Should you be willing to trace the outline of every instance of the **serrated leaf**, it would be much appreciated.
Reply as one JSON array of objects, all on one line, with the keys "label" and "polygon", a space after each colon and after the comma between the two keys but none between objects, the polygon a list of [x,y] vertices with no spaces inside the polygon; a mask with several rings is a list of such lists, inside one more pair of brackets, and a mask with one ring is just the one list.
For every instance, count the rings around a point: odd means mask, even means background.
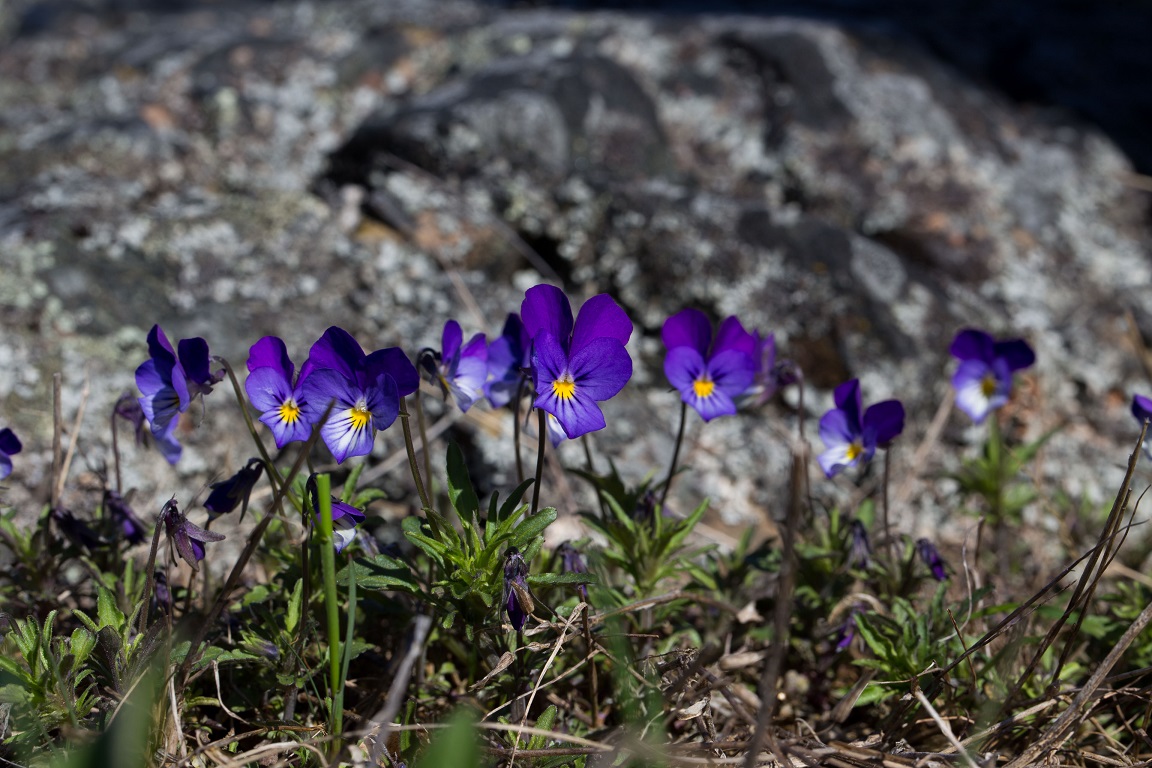
[{"label": "serrated leaf", "polygon": [[541,510],[535,515],[527,517],[512,529],[508,539],[508,544],[522,550],[526,548],[529,541],[540,534],[553,522],[557,519],[558,513],[554,507],[548,507]]}]

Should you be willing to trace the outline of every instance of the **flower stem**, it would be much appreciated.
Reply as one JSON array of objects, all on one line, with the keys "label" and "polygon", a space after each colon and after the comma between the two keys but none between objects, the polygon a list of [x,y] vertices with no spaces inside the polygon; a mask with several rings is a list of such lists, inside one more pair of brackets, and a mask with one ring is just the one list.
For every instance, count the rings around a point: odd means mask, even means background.
[{"label": "flower stem", "polygon": [[682,401],[681,404],[679,425],[673,455],[661,497],[660,504],[661,508],[664,507],[675,473],[686,425],[686,420],[687,404]]},{"label": "flower stem", "polygon": [[538,502],[544,462],[545,444],[548,439],[547,434],[547,413],[542,409],[537,409],[538,413],[538,443],[537,462],[530,515],[535,515],[538,508]]},{"label": "flower stem", "polygon": [[401,398],[399,404],[399,410],[406,449],[409,461],[409,465],[423,509],[431,509],[431,504],[421,477],[416,458],[408,412],[406,406],[406,398]]},{"label": "flower stem", "polygon": [[513,424],[514,434],[514,450],[517,475],[517,483],[523,483],[524,479],[524,470],[520,450],[520,437],[521,433],[520,424],[520,408],[523,396],[523,391],[525,382],[525,378],[521,376],[518,383],[515,397],[513,401],[514,420]]},{"label": "flower stem", "polygon": [[248,430],[265,464],[274,493],[278,485],[282,484],[283,480],[257,432],[246,401],[232,367],[225,358],[218,356],[213,356],[213,360],[223,365],[225,370],[232,385],[234,394],[236,398]]},{"label": "flower stem", "polygon": [[318,535],[321,559],[326,615],[329,667],[330,734],[338,738],[342,732],[342,707],[337,704],[342,701],[341,646],[333,537],[331,482],[330,476],[326,474],[316,475],[316,489],[318,505]]},{"label": "flower stem", "polygon": [[424,476],[427,481],[429,498],[434,492],[432,475],[428,440],[426,428],[426,421],[419,390],[417,390],[414,396],[414,402],[418,428],[419,430],[423,454],[424,472]]}]

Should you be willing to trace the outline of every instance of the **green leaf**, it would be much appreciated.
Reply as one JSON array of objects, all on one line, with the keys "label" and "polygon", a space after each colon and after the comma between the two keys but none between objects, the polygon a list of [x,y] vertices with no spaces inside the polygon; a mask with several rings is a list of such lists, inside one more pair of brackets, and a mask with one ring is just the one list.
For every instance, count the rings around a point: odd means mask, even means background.
[{"label": "green leaf", "polygon": [[[558,708],[554,705],[549,705],[537,720],[535,727],[539,729],[549,731],[553,729],[558,715]],[[544,748],[547,742],[547,738],[542,735],[533,735],[529,741],[528,749],[534,750]]]},{"label": "green leaf", "polygon": [[385,554],[380,554],[370,558],[359,558],[343,568],[337,574],[337,584],[348,587],[350,571],[354,575],[357,586],[361,588],[380,591],[399,590],[415,594],[420,592],[420,584],[407,565],[403,561]]},{"label": "green leaf", "polygon": [[116,604],[115,595],[105,587],[99,586],[97,592],[97,621],[100,627],[110,626],[119,631],[123,625],[125,617]]},{"label": "green leaf", "polygon": [[477,768],[480,764],[480,754],[474,726],[475,717],[468,710],[460,710],[451,716],[447,729],[434,734],[430,745],[416,764],[414,768]]},{"label": "green leaf", "polygon": [[462,523],[471,518],[479,511],[479,500],[469,477],[463,454],[458,445],[454,442],[449,444],[447,452],[447,473],[449,498]]},{"label": "green leaf", "polygon": [[288,602],[285,627],[289,634],[294,633],[299,623],[302,608],[303,579],[298,579],[295,584],[291,595]]},{"label": "green leaf", "polygon": [[496,516],[496,522],[498,523],[516,516],[517,510],[524,495],[535,480],[532,478],[528,478],[518,485],[510,494],[507,500],[500,506],[498,514]]},{"label": "green leaf", "polygon": [[531,539],[540,534],[552,523],[557,519],[558,513],[554,507],[548,507],[541,510],[536,514],[525,518],[512,530],[508,540],[509,545],[515,546],[519,549],[524,550]]},{"label": "green leaf", "polygon": [[341,497],[341,501],[345,503],[350,503],[354,496],[359,478],[366,465],[362,462],[353,467],[349,475],[345,481]]},{"label": "green leaf", "polygon": [[598,579],[594,574],[588,573],[574,573],[566,572],[564,573],[545,573],[529,575],[527,579],[530,585],[537,586],[569,585],[590,584],[597,583]]}]

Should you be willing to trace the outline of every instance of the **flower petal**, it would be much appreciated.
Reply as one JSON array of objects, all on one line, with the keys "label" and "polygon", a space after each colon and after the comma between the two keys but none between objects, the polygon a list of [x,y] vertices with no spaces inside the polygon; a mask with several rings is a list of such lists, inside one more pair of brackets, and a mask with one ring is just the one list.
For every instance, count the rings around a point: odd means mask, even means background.
[{"label": "flower petal", "polygon": [[178,343],[178,354],[181,366],[184,370],[185,374],[192,382],[207,387],[218,380],[212,374],[210,368],[210,356],[208,346],[205,340],[199,337],[181,339]]},{"label": "flower petal", "polygon": [[458,322],[450,319],[446,323],[442,332],[441,355],[443,360],[448,361],[452,359],[460,350],[463,337],[461,328]]},{"label": "flower petal", "polygon": [[669,383],[685,397],[692,391],[694,382],[702,375],[706,368],[702,354],[693,347],[687,345],[670,348],[665,357],[664,364],[664,370]]},{"label": "flower petal", "polygon": [[527,290],[521,308],[521,318],[528,336],[535,339],[542,330],[550,333],[565,346],[572,332],[573,322],[569,300],[560,289],[550,285],[541,284]]},{"label": "flower petal", "polygon": [[736,413],[736,406],[731,396],[718,388],[714,388],[708,396],[702,397],[697,394],[694,389],[682,392],[682,400],[695,409],[705,422],[709,421],[720,416],[732,415]]},{"label": "flower petal", "polygon": [[623,344],[617,338],[601,337],[590,340],[582,347],[573,346],[573,353],[569,362],[569,370],[576,385],[577,395],[596,401],[603,401],[615,396],[626,385],[632,374],[632,361]]},{"label": "flower petal", "polygon": [[1031,347],[1023,339],[1013,339],[994,343],[994,355],[996,359],[1003,360],[1008,366],[1010,371],[1018,370],[1029,367],[1035,363],[1035,354]]},{"label": "flower petal", "polygon": [[986,377],[995,375],[990,365],[979,359],[968,359],[961,363],[951,381],[956,393],[956,405],[976,423],[981,424],[989,412],[998,408],[1007,401],[1007,392],[1003,390],[1001,383],[997,381],[997,390],[990,395],[984,393],[984,381]]},{"label": "flower petal", "polygon": [[717,390],[722,391],[731,398],[735,398],[741,394],[752,384],[755,377],[755,367],[753,358],[742,349],[730,348],[713,355],[706,365]]},{"label": "flower petal", "polygon": [[980,360],[990,364],[994,354],[994,340],[990,335],[982,331],[974,329],[964,329],[957,334],[952,343],[949,350],[951,355],[961,360]]},{"label": "flower petal", "polygon": [[247,366],[250,372],[260,368],[272,368],[280,372],[287,381],[291,382],[294,372],[294,366],[287,353],[286,345],[282,339],[274,336],[265,336],[250,347],[249,357],[247,361]]},{"label": "flower petal", "polygon": [[701,359],[707,355],[712,339],[712,326],[706,315],[700,310],[693,308],[687,308],[666,319],[661,331],[661,336],[666,349],[670,351],[680,347],[687,347],[695,350]]},{"label": "flower petal", "polygon": [[245,382],[245,390],[252,404],[258,411],[265,413],[274,409],[278,410],[294,394],[289,380],[285,376],[283,370],[277,367],[258,367],[251,371]]},{"label": "flower petal", "polygon": [[713,356],[722,351],[730,349],[741,351],[751,357],[755,357],[757,350],[757,337],[746,330],[737,317],[729,316],[720,324],[713,347]]},{"label": "flower petal", "polygon": [[845,448],[854,441],[861,437],[859,427],[851,421],[846,413],[839,409],[831,409],[822,416],[819,427],[819,434],[827,448],[840,447]]},{"label": "flower petal", "polygon": [[863,417],[863,429],[865,446],[882,446],[890,442],[900,434],[904,428],[905,412],[901,402],[897,400],[889,400],[873,404],[866,411]]},{"label": "flower petal", "polygon": [[[1142,423],[1146,420],[1152,420],[1152,399],[1138,394],[1134,394],[1131,406],[1131,412],[1138,422]],[[0,445],[0,450],[4,450],[2,445]],[[12,453],[12,451],[7,452]]]},{"label": "flower petal", "polygon": [[300,376],[301,382],[315,369],[331,369],[339,371],[347,378],[352,379],[356,371],[363,364],[364,356],[362,348],[348,332],[336,326],[331,326],[324,333],[311,347],[308,358],[302,367]]},{"label": "flower petal", "polygon": [[838,408],[843,411],[848,422],[853,428],[854,434],[859,435],[861,428],[861,420],[862,398],[858,379],[852,379],[838,386],[834,391],[834,400]]},{"label": "flower petal", "polygon": [[625,312],[612,297],[606,294],[598,294],[585,302],[578,313],[572,333],[572,342],[569,350],[572,355],[596,338],[610,338],[618,340],[622,346],[627,344],[633,330],[633,324]]},{"label": "flower petal", "polygon": [[23,447],[21,442],[13,431],[9,428],[5,428],[0,431],[0,452],[9,455],[13,455],[19,453]]},{"label": "flower petal", "polygon": [[420,378],[416,368],[403,350],[398,347],[391,347],[378,350],[368,355],[365,361],[365,377],[367,383],[374,382],[381,373],[388,374],[394,381],[397,388],[398,397],[405,397],[413,393],[419,388]]}]

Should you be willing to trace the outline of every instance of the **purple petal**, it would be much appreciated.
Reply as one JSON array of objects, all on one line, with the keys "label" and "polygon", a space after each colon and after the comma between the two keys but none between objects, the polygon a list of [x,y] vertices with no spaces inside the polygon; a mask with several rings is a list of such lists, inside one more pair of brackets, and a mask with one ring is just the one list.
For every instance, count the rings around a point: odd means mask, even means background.
[{"label": "purple petal", "polygon": [[453,320],[448,320],[445,325],[442,334],[441,356],[443,360],[448,361],[452,359],[460,350],[463,337],[461,328],[457,321]]},{"label": "purple petal", "polygon": [[843,411],[849,423],[853,425],[855,434],[859,434],[861,422],[862,398],[858,379],[852,379],[838,386],[834,391],[834,400],[838,408]]},{"label": "purple petal", "polygon": [[884,446],[901,434],[904,427],[905,412],[900,400],[888,400],[874,404],[867,409],[863,418],[863,427],[865,444],[872,446]]},{"label": "purple petal", "polygon": [[709,421],[720,416],[732,415],[736,413],[736,404],[728,393],[716,388],[709,395],[701,397],[694,389],[682,392],[682,400],[695,409],[705,422]]},{"label": "purple petal", "polygon": [[742,350],[732,348],[713,355],[708,362],[707,369],[717,389],[732,398],[742,394],[753,382],[755,375],[755,369],[753,359]]},{"label": "purple petal", "polygon": [[355,405],[361,395],[360,390],[356,388],[354,382],[337,370],[331,369],[318,369],[305,379],[301,387],[305,401],[303,405],[307,418],[314,423],[318,422],[330,402],[334,400],[333,413],[337,410],[349,408]]},{"label": "purple petal", "polygon": [[[1142,423],[1147,420],[1152,420],[1152,399],[1138,394],[1134,394],[1131,408],[1131,412],[1138,422]],[[4,447],[0,444],[0,451]],[[12,453],[12,451],[7,452]]]},{"label": "purple petal", "polygon": [[589,340],[583,347],[573,346],[574,351],[569,362],[569,370],[575,382],[577,395],[596,401],[603,401],[615,396],[626,385],[632,374],[632,361],[623,344],[617,338],[602,337]]},{"label": "purple petal", "polygon": [[741,351],[753,359],[757,352],[757,337],[747,331],[736,316],[729,316],[720,325],[713,348],[713,356],[722,351],[730,349]]},{"label": "purple petal", "polygon": [[687,347],[696,351],[701,360],[707,355],[712,338],[712,326],[706,315],[698,309],[692,308],[687,308],[666,319],[661,331],[662,340],[667,350],[671,351],[680,347]]},{"label": "purple petal", "polygon": [[19,453],[22,449],[22,443],[10,428],[5,428],[0,431],[0,453],[11,455]]},{"label": "purple petal", "polygon": [[859,456],[854,458],[849,455],[851,444],[845,443],[832,446],[820,454],[817,460],[827,478],[831,478],[844,469],[855,465],[859,460]]},{"label": "purple petal", "polygon": [[702,354],[691,346],[680,346],[669,349],[664,361],[664,370],[669,383],[685,397],[693,390],[693,386],[697,379],[704,374],[706,367]]},{"label": "purple petal", "polygon": [[312,418],[301,388],[292,389],[279,370],[271,366],[252,370],[245,383],[245,388],[254,407],[262,413],[259,419],[271,429],[278,448],[282,448],[291,442],[307,439],[311,432]]},{"label": "purple petal", "polygon": [[774,377],[774,372],[776,357],[776,348],[774,338],[774,334],[770,334],[760,339],[757,332],[754,360],[756,364],[756,373]]},{"label": "purple petal", "polygon": [[1023,339],[1014,339],[994,343],[994,355],[996,359],[1002,360],[1007,364],[1010,371],[1018,370],[1029,367],[1035,363],[1035,354],[1031,347]]},{"label": "purple petal", "polygon": [[154,359],[167,361],[172,365],[176,365],[176,354],[174,349],[161,328],[155,324],[151,329],[147,337],[147,341],[149,352],[149,356]]},{"label": "purple petal", "polygon": [[320,338],[311,347],[308,359],[301,368],[301,381],[315,369],[331,369],[339,371],[347,378],[353,379],[356,370],[362,366],[364,359],[363,349],[348,332],[336,326],[328,328]]},{"label": "purple petal", "polygon": [[951,355],[961,360],[980,360],[990,364],[994,353],[994,340],[988,333],[974,329],[964,329],[957,334],[952,343],[949,350]]},{"label": "purple petal", "polygon": [[556,418],[550,413],[546,413],[546,430],[551,444],[553,448],[558,447],[564,440],[568,439],[564,429]]},{"label": "purple petal", "polygon": [[277,367],[259,367],[252,370],[245,382],[245,389],[252,404],[257,410],[263,413],[274,409],[278,409],[293,396],[293,390],[283,371]]},{"label": "purple petal", "polygon": [[272,368],[280,372],[285,380],[291,383],[294,372],[294,366],[288,355],[285,343],[280,338],[273,336],[265,336],[251,346],[247,366],[250,372],[260,368]]},{"label": "purple petal", "polygon": [[199,337],[183,339],[178,342],[179,359],[186,375],[191,381],[197,384],[207,386],[217,381],[210,371],[210,358],[208,346],[205,340]]},{"label": "purple petal", "polygon": [[449,388],[456,403],[462,412],[466,412],[476,400],[482,396],[488,373],[487,365],[485,360],[473,357],[463,357],[459,362],[454,377],[448,382]]},{"label": "purple petal", "polygon": [[[955,390],[957,407],[969,416],[975,423],[980,424],[992,410],[999,408],[1007,401],[1011,384],[1010,379],[1006,382],[999,380],[993,368],[981,359],[970,359],[962,362],[953,376],[952,383]],[[985,381],[988,377],[994,381],[994,388],[991,394],[985,393]]]},{"label": "purple petal", "polygon": [[13,469],[13,464],[8,454],[0,451],[0,480],[7,478],[11,473]]},{"label": "purple petal", "polygon": [[353,408],[345,408],[333,412],[326,423],[321,428],[321,437],[337,462],[342,463],[347,457],[366,455],[371,452],[375,435],[371,419],[364,420]]},{"label": "purple petal", "polygon": [[861,437],[858,426],[852,422],[844,411],[839,409],[831,409],[822,416],[819,427],[819,434],[826,447],[830,449],[840,447],[846,447]]},{"label": "purple petal", "polygon": [[552,334],[547,331],[541,331],[534,339],[534,347],[533,364],[537,380],[536,385],[539,390],[552,390],[551,384],[568,372],[568,358],[561,346],[561,342]]},{"label": "purple petal", "polygon": [[155,443],[157,449],[162,455],[171,465],[175,465],[178,461],[182,454],[183,447],[177,440],[175,436],[175,430],[179,420],[172,420],[167,427],[158,433],[153,430],[153,435]]},{"label": "purple petal", "polygon": [[380,374],[372,387],[365,391],[366,405],[372,416],[372,425],[378,430],[384,430],[393,424],[399,413],[399,395],[395,380],[388,374]]},{"label": "purple petal", "polygon": [[527,290],[521,308],[521,318],[528,336],[535,339],[541,331],[548,331],[566,347],[572,332],[573,322],[570,304],[567,297],[560,289],[550,285],[541,284]]},{"label": "purple petal", "polygon": [[389,347],[374,352],[367,356],[365,362],[366,382],[373,382],[381,374],[387,374],[394,380],[399,397],[405,397],[413,393],[419,388],[420,378],[415,366],[400,347]]},{"label": "purple petal", "polygon": [[622,346],[627,344],[633,329],[633,324],[621,307],[608,294],[600,294],[590,298],[581,308],[577,316],[573,330],[570,352],[574,353],[595,339],[610,338],[618,340]]}]

